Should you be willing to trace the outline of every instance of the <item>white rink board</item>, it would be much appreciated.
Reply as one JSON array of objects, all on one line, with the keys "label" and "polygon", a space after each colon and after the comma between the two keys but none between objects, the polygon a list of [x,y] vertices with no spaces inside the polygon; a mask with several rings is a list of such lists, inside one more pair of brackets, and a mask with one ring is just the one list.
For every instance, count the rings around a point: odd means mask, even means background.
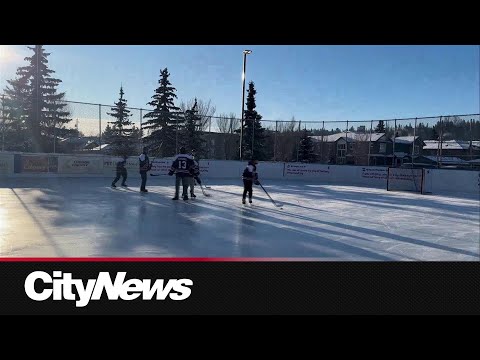
[{"label": "white rink board", "polygon": [[[321,184],[361,186],[386,189],[387,167],[312,164],[298,163],[268,162],[260,162],[258,166],[259,179],[264,184],[270,180],[298,180]],[[58,158],[58,172],[41,172],[31,168],[24,172],[18,173],[13,172],[16,166],[13,153],[1,153],[0,158],[0,177],[65,177],[78,176],[93,177],[97,176],[110,177],[116,177],[116,163],[122,159],[120,157],[100,156],[49,154],[25,154],[25,157],[35,158],[44,155],[49,157]],[[424,183],[425,191],[429,193],[462,193],[479,194],[479,171],[431,169],[427,169]],[[199,160],[201,177],[205,179],[234,179],[240,181],[244,169],[249,161],[205,160]],[[153,162],[151,174],[162,175],[158,178],[167,176],[173,158],[150,158]],[[139,172],[138,155],[127,158],[127,169],[129,178],[140,178]]]},{"label": "white rink board", "polygon": [[445,170],[443,169],[429,169],[431,172],[431,187],[433,193],[453,192],[480,194],[480,171]]},{"label": "white rink board", "polygon": [[102,157],[85,157],[63,156],[58,156],[58,174],[97,174],[99,175],[103,173],[103,163],[104,161]]},{"label": "white rink board", "polygon": [[382,188],[386,188],[387,180],[387,175],[388,169],[384,167],[359,167],[359,176],[361,180],[359,183],[363,185],[368,185],[377,187]]},{"label": "white rink board", "polygon": [[[244,167],[246,166],[246,162],[235,161],[221,160],[209,160],[208,175],[203,176],[208,179],[217,178],[228,178],[241,179]],[[201,160],[200,164],[201,164],[208,160]]]},{"label": "white rink board", "polygon": [[[258,170],[260,175],[260,179],[271,180],[279,180],[283,178],[284,166],[285,166],[283,162],[260,162],[257,166],[257,170]],[[245,167],[246,167],[247,163],[242,163],[243,166],[242,173]]]},{"label": "white rink board", "polygon": [[0,152],[0,176],[5,176],[12,175],[14,172],[14,155],[12,154],[1,154]]},{"label": "white rink board", "polygon": [[[331,182],[332,170],[332,166],[329,165],[315,164],[289,163],[285,163],[285,167],[284,176],[286,179],[305,180],[312,180],[327,183]],[[261,168],[258,169],[260,175],[261,177]]]}]

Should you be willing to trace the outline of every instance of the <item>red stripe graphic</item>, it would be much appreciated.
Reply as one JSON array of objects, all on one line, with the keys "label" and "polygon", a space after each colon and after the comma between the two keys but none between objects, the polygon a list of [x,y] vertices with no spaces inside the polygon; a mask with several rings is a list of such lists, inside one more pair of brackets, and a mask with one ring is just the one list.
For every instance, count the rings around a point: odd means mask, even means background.
[{"label": "red stripe graphic", "polygon": [[12,257],[0,257],[0,262],[275,262],[298,261],[316,261],[321,260],[316,258],[273,258],[263,257],[259,258],[249,257],[227,258],[213,257],[212,258],[206,257],[177,258],[173,257],[147,258],[131,258],[127,257],[123,258],[101,257],[74,257],[66,258],[44,257],[18,258]]}]

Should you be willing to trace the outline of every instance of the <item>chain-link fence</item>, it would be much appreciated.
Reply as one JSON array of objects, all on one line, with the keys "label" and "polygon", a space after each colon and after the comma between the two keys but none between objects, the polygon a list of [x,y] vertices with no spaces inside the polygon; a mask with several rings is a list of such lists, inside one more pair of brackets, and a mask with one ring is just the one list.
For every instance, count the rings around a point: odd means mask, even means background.
[{"label": "chain-link fence", "polygon": [[[243,144],[243,159],[255,158],[259,160],[289,162],[310,162],[326,164],[431,167],[480,168],[480,115],[476,114],[400,119],[353,121],[329,121],[273,120],[263,119],[252,126],[252,120],[244,119],[244,131],[240,132],[241,119],[233,115],[213,116],[200,114],[200,121],[197,130],[203,141],[203,157],[211,159],[239,160],[241,140]],[[69,121],[62,124],[53,122],[53,131],[48,131],[46,152],[65,153],[109,153],[108,129],[113,126],[114,119],[111,114],[113,105],[96,104],[71,101],[64,101]],[[18,116],[7,108],[11,105],[4,96],[0,96],[1,132],[1,151],[32,151],[28,129],[28,115]],[[142,128],[146,121],[144,115],[153,110],[128,107],[133,128],[137,130],[135,140],[138,152],[145,144],[145,139],[152,131]],[[184,128],[180,126],[174,126],[175,150],[179,149]],[[176,115],[180,118],[186,115],[184,112]]]}]

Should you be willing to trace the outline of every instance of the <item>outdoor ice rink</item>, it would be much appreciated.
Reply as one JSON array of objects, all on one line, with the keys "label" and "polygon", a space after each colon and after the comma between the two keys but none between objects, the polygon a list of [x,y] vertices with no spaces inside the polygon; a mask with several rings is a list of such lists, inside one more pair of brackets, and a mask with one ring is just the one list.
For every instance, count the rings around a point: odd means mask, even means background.
[{"label": "outdoor ice rink", "polygon": [[328,261],[480,261],[480,223],[479,196],[425,195],[362,187],[311,184],[297,181],[264,181],[263,185],[273,199],[284,205],[282,210],[275,207],[259,186],[254,186],[254,206],[241,204],[242,181],[216,179],[208,182],[210,197],[205,197],[197,185],[195,201],[171,200],[174,194],[174,177],[148,177],[147,187],[149,194],[139,193],[140,178],[128,179],[129,189],[110,189],[111,178],[39,178],[0,178],[0,257],[238,257],[305,258]]}]

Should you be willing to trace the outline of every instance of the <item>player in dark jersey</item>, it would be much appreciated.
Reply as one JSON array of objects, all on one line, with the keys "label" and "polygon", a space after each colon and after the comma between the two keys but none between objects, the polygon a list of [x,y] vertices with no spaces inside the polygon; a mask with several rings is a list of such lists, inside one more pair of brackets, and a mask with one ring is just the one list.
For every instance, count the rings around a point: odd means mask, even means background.
[{"label": "player in dark jersey", "polygon": [[142,153],[139,157],[139,170],[141,177],[142,180],[140,190],[142,192],[146,193],[149,191],[146,189],[147,173],[151,168],[151,165],[147,153],[147,149],[145,146]]},{"label": "player in dark jersey", "polygon": [[129,186],[126,183],[127,176],[126,161],[128,157],[127,156],[123,156],[123,160],[116,163],[116,176],[111,185],[114,188],[116,188],[116,184],[118,180],[122,177],[122,181],[121,186],[125,187]]},{"label": "player in dark jersey", "polygon": [[252,203],[253,191],[253,186],[254,182],[257,186],[259,184],[258,179],[258,175],[256,165],[259,163],[255,160],[249,161],[247,166],[244,170],[242,176],[244,187],[242,199],[242,203],[245,205],[246,201],[247,192],[249,197],[249,203]]},{"label": "player in dark jersey", "polygon": [[183,200],[188,200],[188,188],[190,184],[190,178],[192,180],[194,163],[192,158],[190,154],[187,154],[185,148],[181,146],[180,153],[174,159],[168,175],[173,176],[171,175],[176,174],[175,189],[175,196],[172,200],[179,200],[179,191],[180,183],[182,183],[183,188],[183,192],[182,194]]},{"label": "player in dark jersey", "polygon": [[200,173],[199,166],[198,162],[195,159],[195,150],[191,150],[191,155],[194,163],[193,166],[193,175],[191,179],[190,180],[190,194],[191,198],[195,198],[197,196],[194,194],[194,190],[195,182],[196,182],[201,185],[201,182],[199,178]]}]

